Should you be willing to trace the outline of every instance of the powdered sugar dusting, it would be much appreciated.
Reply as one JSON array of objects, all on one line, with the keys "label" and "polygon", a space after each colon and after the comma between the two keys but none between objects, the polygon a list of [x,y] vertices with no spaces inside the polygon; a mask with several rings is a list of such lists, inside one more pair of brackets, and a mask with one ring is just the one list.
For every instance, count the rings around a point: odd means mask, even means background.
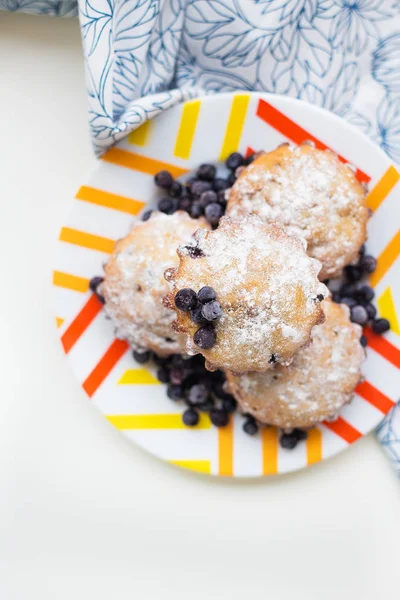
[{"label": "powdered sugar dusting", "polygon": [[295,354],[292,363],[286,367],[278,366],[273,370],[261,374],[250,373],[237,377],[227,374],[231,389],[237,398],[244,412],[249,412],[262,422],[279,426],[286,430],[296,427],[309,427],[322,420],[334,416],[343,405],[351,401],[355,387],[361,378],[360,366],[365,357],[365,353],[359,342],[361,327],[349,321],[349,312],[346,306],[338,305],[326,300],[323,304],[326,316],[325,324],[315,326],[312,331],[312,343]]},{"label": "powdered sugar dusting", "polygon": [[[181,264],[175,279],[175,290],[188,286],[196,291],[206,284],[216,289],[218,299],[223,308],[223,315],[216,326],[217,334],[217,344],[212,350],[203,353],[214,366],[223,366],[238,372],[264,370],[271,367],[271,356],[276,354],[276,361],[287,364],[297,348],[307,343],[312,326],[322,317],[321,305],[316,299],[318,294],[327,295],[327,288],[316,279],[320,268],[319,262],[308,257],[304,250],[304,241],[287,235],[279,226],[265,226],[257,216],[251,216],[241,221],[223,218],[218,229],[213,232],[198,231],[195,235],[196,242],[204,254],[202,258],[191,260],[188,248],[180,248]],[[184,325],[190,329],[191,336],[188,342],[188,350],[192,352],[199,351],[192,340],[193,325],[187,320]],[[178,314],[178,319],[182,320],[183,316]]]},{"label": "powdered sugar dusting", "polygon": [[330,152],[316,150],[308,145],[294,148],[281,148],[254,161],[241,175],[231,190],[226,214],[236,218],[252,213],[259,215],[266,222],[279,222],[290,234],[304,237],[308,243],[309,254],[323,262],[322,278],[339,275],[343,267],[355,258],[358,249],[365,239],[365,225],[367,218],[364,190],[355,178],[353,173]]},{"label": "powdered sugar dusting", "polygon": [[115,324],[117,336],[130,342],[134,348],[150,348],[161,354],[177,353],[182,350],[182,337],[171,328],[175,312],[163,306],[162,299],[171,289],[171,285],[163,278],[166,268],[178,265],[177,246],[182,243],[190,243],[194,232],[200,224],[206,226],[206,221],[191,219],[185,212],[177,212],[169,216],[162,213],[154,213],[147,222],[136,220],[129,235],[117,243],[115,250],[105,268],[105,280],[101,289],[106,301],[105,309]]}]

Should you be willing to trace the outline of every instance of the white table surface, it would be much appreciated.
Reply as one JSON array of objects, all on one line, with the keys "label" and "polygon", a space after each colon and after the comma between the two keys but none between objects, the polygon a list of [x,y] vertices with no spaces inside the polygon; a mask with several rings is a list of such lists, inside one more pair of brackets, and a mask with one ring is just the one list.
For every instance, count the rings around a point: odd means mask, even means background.
[{"label": "white table surface", "polygon": [[57,337],[51,305],[51,270],[55,241],[72,197],[94,160],[87,129],[84,76],[78,22],[0,13],[0,121],[1,125],[0,200],[3,209],[0,219],[1,272],[0,309],[1,418],[0,423],[0,599],[5,600],[95,600],[124,598],[173,600],[216,598],[224,594],[232,600],[251,597],[285,600],[376,599],[400,596],[399,550],[400,546],[400,485],[372,433],[340,456],[293,475],[247,483],[199,477],[168,466],[123,441],[90,404],[70,372]]}]

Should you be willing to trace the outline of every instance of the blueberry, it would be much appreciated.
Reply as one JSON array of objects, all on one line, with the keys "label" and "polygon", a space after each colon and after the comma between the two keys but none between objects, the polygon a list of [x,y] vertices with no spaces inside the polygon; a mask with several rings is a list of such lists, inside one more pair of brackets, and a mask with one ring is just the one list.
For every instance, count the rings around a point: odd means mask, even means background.
[{"label": "blueberry", "polygon": [[196,219],[200,217],[203,213],[203,209],[200,203],[198,202],[193,202],[190,208],[190,209],[189,213],[192,218]]},{"label": "blueberry", "polygon": [[208,401],[202,404],[196,405],[196,409],[200,411],[200,412],[204,412],[208,413],[214,408],[214,404],[212,400],[210,398]]},{"label": "blueberry", "polygon": [[226,397],[222,402],[222,409],[229,414],[235,412],[235,411],[237,407],[237,403],[234,397],[230,396],[231,397]]},{"label": "blueberry", "polygon": [[137,363],[142,364],[144,364],[150,361],[151,357],[151,352],[147,351],[133,351],[133,357]]},{"label": "blueberry", "polygon": [[289,433],[283,433],[280,438],[279,440],[281,447],[287,449],[291,450],[295,448],[297,446],[298,442],[299,441],[295,432],[294,430],[293,432]]},{"label": "blueberry", "polygon": [[146,210],[142,215],[141,219],[142,221],[146,221],[149,220],[153,212],[152,210]]},{"label": "blueberry", "polygon": [[229,185],[229,187],[233,186],[236,180],[236,177],[234,173],[232,173],[228,176],[227,180]]},{"label": "blueberry", "polygon": [[377,334],[381,334],[389,330],[390,328],[390,323],[387,319],[383,318],[379,318],[375,320],[374,320],[372,324],[372,330]]},{"label": "blueberry", "polygon": [[362,276],[363,273],[361,268],[357,266],[353,265],[349,265],[344,268],[347,279],[351,282],[355,282],[360,280]]},{"label": "blueberry", "polygon": [[185,210],[183,211],[189,212],[192,204],[192,202],[189,197],[185,196],[180,198],[178,207],[179,207],[180,210]]},{"label": "blueberry", "polygon": [[231,399],[232,397],[229,393],[225,391],[224,386],[224,382],[217,382],[213,387],[214,394],[219,398],[222,399]]},{"label": "blueberry", "polygon": [[180,197],[182,193],[183,189],[183,187],[181,183],[177,181],[173,181],[173,182],[168,191],[170,196],[176,198]]},{"label": "blueberry", "polygon": [[307,440],[308,435],[307,431],[301,430],[303,429],[297,429],[297,428],[293,430],[294,435],[295,434],[298,441],[304,441],[306,438]]},{"label": "blueberry", "polygon": [[365,273],[369,274],[373,273],[376,269],[377,263],[376,259],[373,256],[369,255],[365,255],[363,256],[362,256],[359,264]]},{"label": "blueberry", "polygon": [[203,286],[199,291],[197,295],[199,302],[203,304],[216,300],[216,293],[214,289],[212,287],[208,286]]},{"label": "blueberry", "polygon": [[332,301],[336,303],[340,303],[341,301],[341,296],[339,292],[335,291],[336,292],[332,292]]},{"label": "blueberry", "polygon": [[350,317],[352,322],[363,326],[367,323],[368,319],[368,314],[365,308],[366,307],[364,307],[360,305],[356,305],[350,309]]},{"label": "blueberry", "polygon": [[195,180],[192,184],[190,189],[191,189],[192,194],[196,196],[199,196],[204,192],[212,189],[212,185],[209,181]]},{"label": "blueberry", "polygon": [[200,204],[204,209],[209,204],[218,202],[217,201],[217,196],[216,192],[211,190],[206,190],[208,191],[203,192],[200,197]]},{"label": "blueberry", "polygon": [[183,288],[176,293],[175,300],[175,305],[178,309],[182,311],[187,312],[195,308],[197,304],[197,296],[195,291],[189,288]]},{"label": "blueberry", "polygon": [[366,248],[365,244],[364,244],[360,247],[359,252],[360,257],[365,255],[366,249]]},{"label": "blueberry", "polygon": [[168,171],[164,170],[156,174],[154,180],[156,185],[161,188],[166,189],[170,188],[172,186],[173,182],[174,181],[172,176]]},{"label": "blueberry", "polygon": [[243,429],[245,433],[252,436],[256,435],[258,432],[258,426],[255,420],[251,417],[250,417],[244,422],[243,427]]},{"label": "blueberry", "polygon": [[216,168],[214,165],[210,164],[201,164],[197,171],[197,177],[202,180],[208,181],[212,181],[215,177],[216,173]]},{"label": "blueberry", "polygon": [[200,325],[205,325],[209,322],[206,321],[208,320],[203,317],[202,312],[202,307],[203,306],[199,305],[193,309],[190,313],[192,321]]},{"label": "blueberry", "polygon": [[339,290],[339,296],[344,297],[354,297],[355,290],[355,286],[352,284],[346,283],[341,286]]},{"label": "blueberry", "polygon": [[216,192],[225,191],[229,186],[229,184],[227,180],[222,178],[218,178],[214,180],[213,184],[213,188]]},{"label": "blueberry", "polygon": [[221,318],[223,313],[221,305],[218,301],[212,301],[203,305],[202,310],[202,314],[204,318],[208,321],[213,321]]},{"label": "blueberry", "polygon": [[367,304],[366,304],[365,308],[367,312],[369,320],[375,319],[377,313],[377,309],[376,308],[373,304],[369,303]]},{"label": "blueberry", "polygon": [[155,354],[153,357],[154,363],[158,366],[167,366],[169,362],[169,357],[162,357]]},{"label": "blueberry", "polygon": [[209,204],[205,207],[205,215],[207,219],[211,225],[217,225],[219,221],[223,214],[223,210],[221,206],[221,205],[216,202]]},{"label": "blueberry", "polygon": [[204,404],[208,399],[209,395],[209,391],[204,383],[199,383],[192,386],[188,391],[186,395],[188,400],[191,405]]},{"label": "blueberry", "polygon": [[351,308],[357,304],[357,302],[354,298],[348,297],[345,296],[340,299],[340,303],[347,305],[350,309]]},{"label": "blueberry", "polygon": [[163,197],[158,203],[158,210],[166,214],[171,214],[175,211],[177,207],[177,203],[174,199],[167,197]]},{"label": "blueberry", "polygon": [[169,383],[170,379],[170,374],[168,369],[164,366],[161,366],[157,371],[157,379],[162,383]]},{"label": "blueberry", "polygon": [[167,396],[172,400],[177,401],[182,399],[183,395],[183,391],[182,386],[175,384],[171,384],[167,386]]},{"label": "blueberry", "polygon": [[374,290],[368,285],[363,284],[365,285],[360,285],[356,287],[356,297],[360,299],[360,301],[365,302],[369,302],[374,298],[375,294]]},{"label": "blueberry", "polygon": [[216,334],[214,329],[210,326],[203,326],[197,330],[193,337],[194,343],[199,347],[206,350],[211,348],[215,345],[216,341]]},{"label": "blueberry", "polygon": [[218,202],[225,210],[225,208],[227,204],[227,200],[225,196],[226,194],[226,190],[222,190],[218,192]]},{"label": "blueberry", "polygon": [[362,335],[360,339],[360,342],[361,346],[365,348],[367,346],[368,342],[367,338],[363,335]]},{"label": "blueberry", "polygon": [[187,426],[192,427],[197,425],[199,421],[199,416],[197,412],[197,411],[192,408],[188,408],[183,414],[182,417],[183,423]]},{"label": "blueberry", "polygon": [[230,154],[226,161],[226,166],[230,169],[234,171],[236,168],[244,164],[244,159],[243,157],[240,153],[236,152],[232,152],[234,153]]},{"label": "blueberry", "polygon": [[104,278],[99,276],[95,276],[90,280],[89,285],[90,290],[94,293],[97,293],[97,289],[100,284],[104,281]]},{"label": "blueberry", "polygon": [[213,425],[217,427],[223,427],[229,424],[229,417],[228,413],[221,409],[212,409],[210,412],[210,418]]},{"label": "blueberry", "polygon": [[187,371],[183,368],[175,367],[171,369],[170,374],[170,382],[175,385],[180,385],[183,381],[187,375]]}]

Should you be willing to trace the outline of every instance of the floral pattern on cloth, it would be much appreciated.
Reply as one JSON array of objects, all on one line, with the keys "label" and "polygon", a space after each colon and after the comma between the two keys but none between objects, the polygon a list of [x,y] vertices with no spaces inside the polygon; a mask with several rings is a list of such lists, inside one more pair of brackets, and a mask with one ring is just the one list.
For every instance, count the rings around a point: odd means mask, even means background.
[{"label": "floral pattern on cloth", "polygon": [[[377,142],[396,163],[400,162],[400,0],[79,0],[79,14],[83,40],[89,101],[89,119],[95,150],[100,154],[139,125],[179,102],[204,94],[240,90],[253,90],[289,95],[323,107],[343,117]],[[0,0],[0,8],[36,13],[69,16],[76,14],[75,0]],[[385,418],[376,433],[400,475],[400,404]]]},{"label": "floral pattern on cloth", "polygon": [[68,17],[75,17],[78,13],[77,0],[0,0],[0,10],[19,11],[32,14],[53,16]]}]

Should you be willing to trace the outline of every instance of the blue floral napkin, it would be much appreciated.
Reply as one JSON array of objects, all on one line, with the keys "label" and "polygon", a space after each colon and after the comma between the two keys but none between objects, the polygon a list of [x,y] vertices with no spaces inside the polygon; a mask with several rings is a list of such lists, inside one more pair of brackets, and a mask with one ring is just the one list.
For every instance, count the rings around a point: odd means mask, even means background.
[{"label": "blue floral napkin", "polygon": [[[177,103],[200,94],[236,90],[257,90],[288,95],[319,105],[345,118],[377,142],[395,162],[400,163],[400,0],[79,0],[79,15],[83,39],[89,98],[89,121],[96,151],[100,153],[145,121]],[[378,437],[400,475],[400,408],[398,404],[377,429]],[[36,0],[0,0],[0,8],[72,16],[76,9],[74,1]]]}]

